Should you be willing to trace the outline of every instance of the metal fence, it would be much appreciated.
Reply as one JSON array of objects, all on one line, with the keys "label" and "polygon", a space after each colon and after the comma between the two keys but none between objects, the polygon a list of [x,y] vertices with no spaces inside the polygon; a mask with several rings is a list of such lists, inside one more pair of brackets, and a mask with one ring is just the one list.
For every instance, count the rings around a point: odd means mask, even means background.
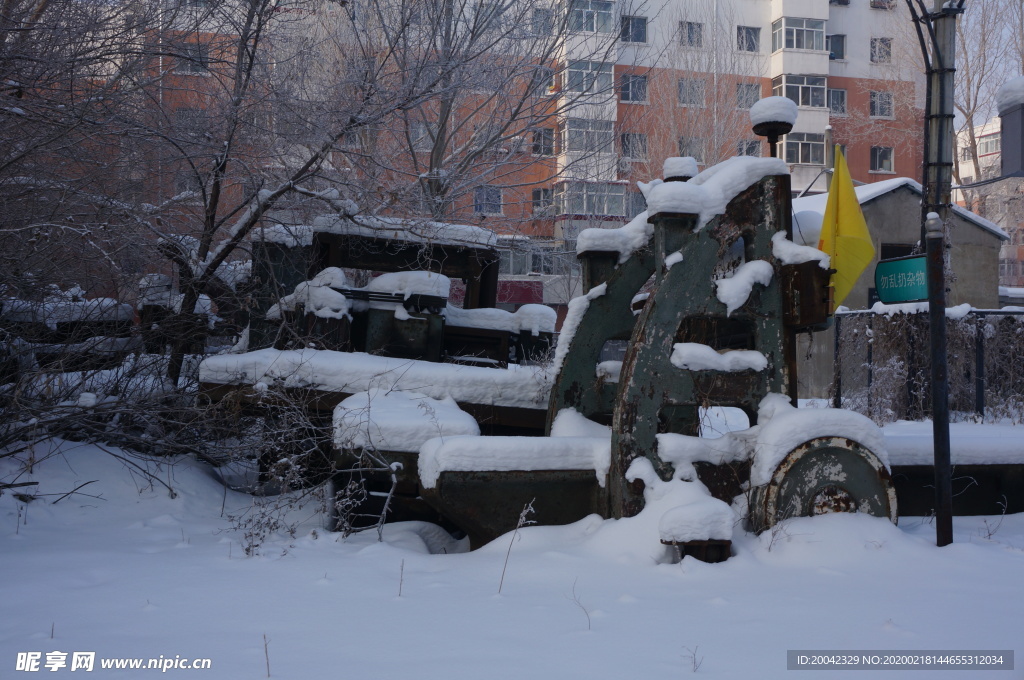
[{"label": "metal fence", "polygon": [[[834,376],[832,388],[833,405],[861,412],[879,424],[901,420],[918,420],[930,417],[930,362],[928,316],[926,309],[916,313],[881,314],[870,311],[841,312],[835,315]],[[974,419],[1024,421],[1024,310],[975,310],[959,318],[947,318],[947,353],[951,418],[959,420]]]}]

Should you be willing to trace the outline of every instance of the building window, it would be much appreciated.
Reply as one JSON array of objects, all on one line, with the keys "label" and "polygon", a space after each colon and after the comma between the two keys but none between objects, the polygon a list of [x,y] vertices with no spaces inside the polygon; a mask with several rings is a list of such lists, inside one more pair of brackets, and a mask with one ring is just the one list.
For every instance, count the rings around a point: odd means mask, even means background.
[{"label": "building window", "polygon": [[847,91],[844,89],[828,89],[828,103],[831,114],[844,116],[848,114],[847,107]]},{"label": "building window", "polygon": [[744,156],[759,157],[761,154],[761,142],[758,140],[742,140],[737,143],[737,155]]},{"label": "building window", "polygon": [[429,129],[426,123],[422,121],[410,121],[408,129],[412,150],[417,152],[428,151],[432,149],[433,144]]},{"label": "building window", "polygon": [[532,139],[531,150],[532,154],[540,156],[550,156],[554,155],[554,130],[551,128],[537,128],[532,131]]},{"label": "building window", "polygon": [[616,183],[584,182],[567,182],[556,185],[554,193],[556,208],[559,214],[614,216],[624,216],[625,185]]},{"label": "building window", "polygon": [[638,133],[623,133],[620,138],[623,159],[634,161],[644,161],[648,159],[648,139],[646,134]]},{"label": "building window", "polygon": [[647,43],[647,17],[623,16],[621,19],[621,31],[620,38],[622,42],[639,43]]},{"label": "building window", "polygon": [[636,191],[626,192],[626,217],[632,218],[638,215],[647,209],[646,205],[646,201],[642,193]]},{"label": "building window", "polygon": [[686,21],[679,24],[680,38],[680,44],[685,47],[698,48],[702,47],[703,43],[703,23],[691,22]]},{"label": "building window", "polygon": [[869,113],[871,117],[886,118],[893,118],[893,98],[892,93],[879,91],[870,91],[869,100]]},{"label": "building window", "polygon": [[785,161],[789,164],[804,164],[823,165],[825,156],[824,134],[811,133],[791,133],[785,137]]},{"label": "building window", "polygon": [[646,75],[640,75],[626,74],[622,76],[620,90],[621,100],[627,102],[646,102],[648,94],[648,83]]},{"label": "building window", "polygon": [[507,250],[503,249],[499,251],[499,274],[512,275],[526,275],[530,273],[531,263],[531,252],[520,250]]},{"label": "building window", "polygon": [[870,62],[878,64],[886,64],[891,63],[892,47],[892,38],[871,38],[870,43]]},{"label": "building window", "polygon": [[614,152],[614,137],[613,122],[590,119],[571,118],[566,120],[564,131],[564,150],[571,152]]},{"label": "building window", "polygon": [[553,194],[551,188],[532,189],[532,211],[534,215],[548,215],[552,214],[553,208]]},{"label": "building window", "polygon": [[502,193],[500,187],[489,185],[481,185],[474,188],[474,213],[481,215],[498,215],[502,214]]},{"label": "building window", "polygon": [[177,134],[181,137],[194,140],[200,138],[206,131],[208,123],[206,111],[202,109],[184,107],[174,110],[174,121],[173,126]]},{"label": "building window", "polygon": [[552,35],[554,31],[554,13],[552,9],[548,8],[534,8],[531,17],[531,28],[533,35],[540,36]]},{"label": "building window", "polygon": [[573,32],[586,32],[609,33],[613,32],[613,3],[605,0],[572,0],[570,5],[569,30]]},{"label": "building window", "polygon": [[895,7],[895,0],[870,0],[870,7],[874,9],[891,10]]},{"label": "building window", "polygon": [[893,167],[893,148],[889,147],[871,147],[870,154],[870,172],[879,172],[890,173],[894,172]]},{"label": "building window", "polygon": [[846,35],[840,34],[826,36],[826,45],[825,49],[829,52],[829,56],[830,60],[844,60],[846,57]]},{"label": "building window", "polygon": [[782,49],[824,50],[825,31],[825,21],[823,20],[785,17],[776,21],[772,24],[772,52]]},{"label": "building window", "polygon": [[680,105],[692,107],[703,107],[705,104],[705,81],[701,79],[680,78],[678,81],[678,100]]},{"label": "building window", "polygon": [[752,52],[760,52],[760,27],[737,26],[737,48],[739,51]]},{"label": "building window", "polygon": [[788,97],[800,106],[813,107],[824,107],[826,103],[826,78],[822,76],[802,76],[789,74],[773,78],[773,95]]},{"label": "building window", "polygon": [[532,69],[530,88],[532,92],[535,96],[541,96],[549,94],[555,90],[554,73],[554,69],[546,66],[536,66]]},{"label": "building window", "polygon": [[[1001,133],[994,134],[986,135],[979,138],[977,143],[979,156],[1001,152]],[[971,150],[967,149],[969,155]]]},{"label": "building window", "polygon": [[698,163],[703,163],[704,153],[703,155],[704,144],[704,140],[696,137],[680,137],[678,141],[678,148],[679,156],[692,158]]},{"label": "building window", "polygon": [[175,71],[178,73],[191,74],[207,74],[209,71],[209,53],[207,45],[200,43],[184,43],[179,46],[180,55],[177,59]]},{"label": "building window", "polygon": [[760,84],[754,83],[738,83],[736,87],[737,107],[741,109],[749,109],[760,99],[761,93],[761,88]]},{"label": "building window", "polygon": [[575,61],[569,63],[567,89],[574,92],[606,92],[613,86],[612,64],[592,61]]},{"label": "building window", "polygon": [[850,4],[850,0],[829,0],[829,4],[832,5],[838,5],[847,6]]}]

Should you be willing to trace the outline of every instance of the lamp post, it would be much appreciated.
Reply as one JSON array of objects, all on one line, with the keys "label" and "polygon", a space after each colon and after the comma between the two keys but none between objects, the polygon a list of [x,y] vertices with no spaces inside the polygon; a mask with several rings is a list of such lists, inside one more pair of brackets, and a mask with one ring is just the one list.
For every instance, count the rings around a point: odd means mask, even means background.
[{"label": "lamp post", "polygon": [[955,31],[956,16],[962,12],[966,0],[934,0],[932,10],[927,13],[923,0],[906,0],[918,36],[927,74],[927,79],[922,239],[927,246],[931,371],[931,390],[936,501],[936,544],[942,547],[953,542],[948,406],[948,376],[946,334],[943,226],[950,212],[954,139],[953,128],[954,115]]},{"label": "lamp post", "polygon": [[936,212],[928,213],[925,221],[927,256],[927,270],[931,348],[931,388],[933,431],[933,449],[935,482],[936,542],[939,547],[953,543],[952,514],[951,465],[948,404],[948,377],[946,329],[946,306],[944,272],[944,246],[943,221]]}]

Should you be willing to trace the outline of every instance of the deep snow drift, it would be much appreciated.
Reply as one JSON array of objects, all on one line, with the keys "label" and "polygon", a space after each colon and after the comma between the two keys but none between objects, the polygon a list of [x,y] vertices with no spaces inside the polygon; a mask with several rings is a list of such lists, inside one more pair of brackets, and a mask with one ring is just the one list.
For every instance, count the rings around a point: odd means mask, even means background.
[{"label": "deep snow drift", "polygon": [[[323,531],[312,509],[296,512],[297,532],[272,536],[254,557],[243,557],[242,537],[226,518],[251,506],[251,497],[224,490],[202,465],[186,461],[172,468],[146,464],[177,491],[177,498],[97,448],[65,443],[60,454],[40,463],[18,481],[39,481],[40,498],[25,504],[6,491],[0,499],[0,591],[6,615],[0,618],[0,676],[14,678],[17,652],[93,651],[101,658],[210,658],[210,671],[169,670],[171,676],[193,675],[227,680],[265,677],[268,656],[271,678],[466,679],[688,677],[698,661],[700,678],[784,678],[787,649],[1012,649],[1020,643],[1021,572],[1024,567],[1024,516],[955,519],[955,545],[936,549],[933,528],[926,519],[902,518],[899,527],[868,516],[842,515],[793,520],[758,537],[733,528],[735,556],[723,564],[663,563],[657,528],[669,495],[648,499],[654,511],[629,520],[603,521],[595,515],[567,527],[528,527],[472,553],[429,524],[387,525],[382,543],[372,531],[345,539]],[[90,677],[146,677],[146,671],[101,670],[98,662]],[[903,671],[877,671],[871,678],[907,678]],[[0,461],[0,478],[8,478],[13,461]],[[60,495],[89,480],[97,480],[64,499]],[[1020,670],[991,677],[1021,677]],[[502,593],[497,593],[508,552]]]}]

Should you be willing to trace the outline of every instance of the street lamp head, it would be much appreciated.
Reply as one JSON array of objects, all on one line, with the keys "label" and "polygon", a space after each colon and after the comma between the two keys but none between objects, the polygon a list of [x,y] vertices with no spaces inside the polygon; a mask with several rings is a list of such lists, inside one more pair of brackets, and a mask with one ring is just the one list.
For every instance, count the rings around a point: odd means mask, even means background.
[{"label": "street lamp head", "polygon": [[786,97],[772,96],[760,100],[753,105],[750,110],[750,118],[754,134],[768,138],[772,156],[776,154],[776,145],[779,139],[791,131],[796,121],[798,110],[796,103]]}]

